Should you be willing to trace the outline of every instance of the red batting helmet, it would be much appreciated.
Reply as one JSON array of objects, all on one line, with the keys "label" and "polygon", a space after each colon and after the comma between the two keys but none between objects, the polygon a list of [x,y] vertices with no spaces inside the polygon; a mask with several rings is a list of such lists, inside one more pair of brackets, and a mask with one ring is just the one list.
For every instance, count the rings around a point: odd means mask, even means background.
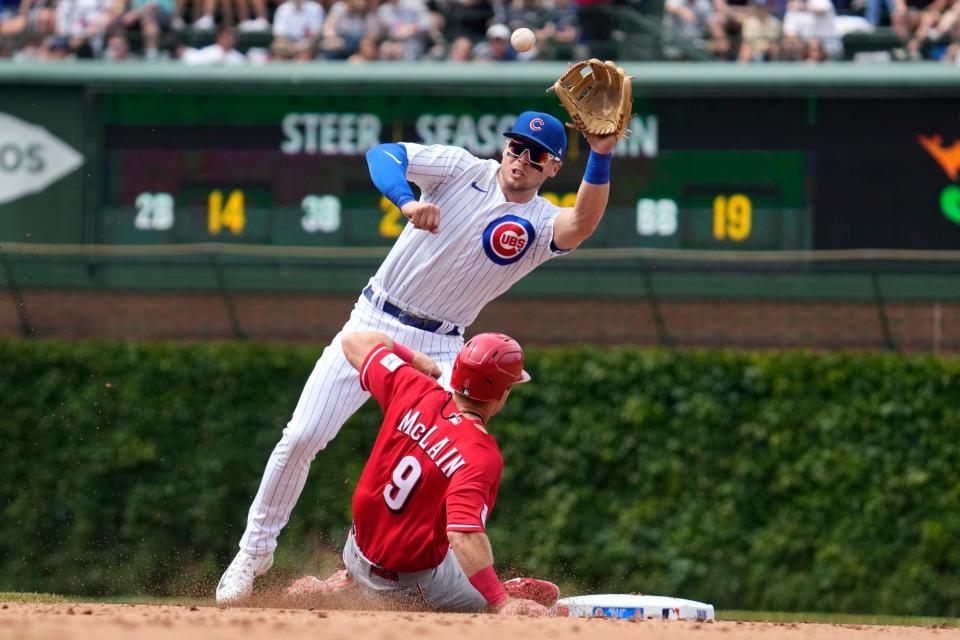
[{"label": "red batting helmet", "polygon": [[451,379],[451,387],[463,395],[476,400],[485,401],[498,399],[509,386],[531,380],[529,374],[523,370],[523,353],[519,344],[513,339],[503,334],[495,333],[483,333],[475,336],[465,344],[455,360]]}]

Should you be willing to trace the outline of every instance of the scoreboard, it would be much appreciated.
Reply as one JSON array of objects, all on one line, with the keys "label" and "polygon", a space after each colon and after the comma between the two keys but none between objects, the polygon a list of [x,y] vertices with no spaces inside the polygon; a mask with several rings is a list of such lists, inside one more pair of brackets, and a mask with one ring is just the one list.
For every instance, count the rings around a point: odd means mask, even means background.
[{"label": "scoreboard", "polygon": [[[115,150],[107,158],[117,168],[110,173],[99,223],[103,243],[180,243],[213,241],[304,246],[367,246],[387,244],[399,235],[406,222],[399,210],[372,186],[363,157],[339,158],[292,158],[273,151],[184,149],[180,150]],[[810,216],[802,189],[806,160],[804,152],[665,152],[656,160],[618,159],[608,214],[589,246],[614,247],[793,249],[810,247]],[[563,168],[563,175],[546,183],[541,195],[560,206],[572,206],[582,172],[579,161]]]},{"label": "scoreboard", "polygon": [[[452,65],[326,65],[321,63],[254,69],[202,69],[143,65],[16,68],[22,80],[0,97],[0,242],[132,245],[137,246],[209,242],[302,247],[387,247],[407,222],[372,186],[363,154],[378,143],[400,141],[461,146],[480,158],[499,158],[505,131],[518,113],[532,109],[566,117],[555,97],[542,92],[563,65],[472,66],[466,76]],[[632,132],[615,150],[609,207],[598,229],[584,246],[601,249],[655,248],[742,251],[884,248],[918,250],[960,248],[960,79],[942,68],[752,66],[626,65],[635,76]],[[582,136],[569,132],[570,147],[559,175],[545,182],[541,195],[563,206],[573,204],[588,153]],[[47,74],[59,84],[43,85]]]},{"label": "scoreboard", "polygon": [[[220,96],[184,95],[163,98],[162,113],[148,94],[119,94],[107,98],[103,157],[106,168],[97,214],[96,241],[111,244],[154,244],[210,241],[303,246],[374,246],[391,244],[407,223],[398,210],[376,190],[369,177],[364,152],[380,142],[402,141],[461,145],[480,158],[499,157],[504,140],[501,134],[522,109],[537,108],[559,113],[557,105],[541,99],[533,104],[504,104],[500,99],[435,99],[427,112],[421,101],[397,102],[386,108],[371,99],[361,105],[371,109],[342,112],[321,97],[283,102],[254,95],[235,96],[229,109]],[[812,215],[808,198],[811,158],[805,149],[669,148],[662,116],[650,108],[634,116],[630,138],[622,141],[615,152],[610,204],[601,226],[585,246],[765,250],[810,248],[812,239]],[[560,206],[573,205],[589,149],[578,133],[571,131],[569,151],[560,175],[546,182],[540,194]]]}]

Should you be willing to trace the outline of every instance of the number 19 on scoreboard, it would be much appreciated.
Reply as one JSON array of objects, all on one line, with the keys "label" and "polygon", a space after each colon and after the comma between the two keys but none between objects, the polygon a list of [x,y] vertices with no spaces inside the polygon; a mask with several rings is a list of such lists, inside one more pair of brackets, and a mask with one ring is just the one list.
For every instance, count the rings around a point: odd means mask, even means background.
[{"label": "number 19 on scoreboard", "polygon": [[752,201],[744,194],[734,194],[729,196],[723,195],[716,196],[713,201],[713,238],[719,241],[728,240],[739,242],[749,238],[752,228]]}]

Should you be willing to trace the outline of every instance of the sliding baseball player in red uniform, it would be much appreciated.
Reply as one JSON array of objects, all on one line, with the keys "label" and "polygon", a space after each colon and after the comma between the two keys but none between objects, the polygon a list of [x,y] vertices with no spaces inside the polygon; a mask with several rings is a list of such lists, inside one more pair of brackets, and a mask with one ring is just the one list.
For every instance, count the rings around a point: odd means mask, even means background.
[{"label": "sliding baseball player in red uniform", "polygon": [[466,343],[453,364],[450,393],[437,382],[441,370],[426,354],[409,350],[380,332],[356,332],[342,336],[344,356],[360,374],[360,385],[374,396],[384,411],[384,420],[353,497],[353,525],[342,554],[346,569],[324,582],[309,576],[295,582],[288,594],[325,593],[352,580],[365,590],[419,597],[440,611],[491,611],[508,614],[545,615],[559,594],[555,584],[523,577],[502,584],[493,568],[493,555],[484,527],[496,500],[504,463],[496,441],[487,428],[489,420],[504,406],[513,384],[529,381],[519,344],[507,335],[482,333]]}]

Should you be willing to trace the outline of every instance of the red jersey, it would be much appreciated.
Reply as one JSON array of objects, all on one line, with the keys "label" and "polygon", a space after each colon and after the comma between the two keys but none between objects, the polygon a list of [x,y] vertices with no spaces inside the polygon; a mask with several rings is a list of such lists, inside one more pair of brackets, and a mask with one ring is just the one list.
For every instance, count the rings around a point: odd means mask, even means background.
[{"label": "red jersey", "polygon": [[363,471],[352,501],[353,517],[358,547],[369,560],[393,571],[404,572],[420,571],[439,566],[448,551],[447,531],[484,531],[486,519],[495,502],[503,467],[503,460],[494,437],[482,429],[482,423],[460,414],[449,392],[433,379],[419,372],[381,344],[372,350],[361,367],[360,385],[372,394],[384,410],[385,416],[369,459]]}]

